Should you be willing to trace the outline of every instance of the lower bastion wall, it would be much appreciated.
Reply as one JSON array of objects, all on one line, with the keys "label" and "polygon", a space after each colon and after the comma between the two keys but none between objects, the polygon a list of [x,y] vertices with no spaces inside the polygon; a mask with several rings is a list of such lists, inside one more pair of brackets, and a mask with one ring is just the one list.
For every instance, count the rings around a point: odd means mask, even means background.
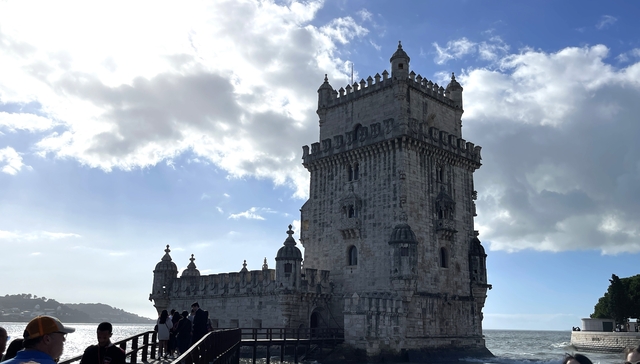
[{"label": "lower bastion wall", "polygon": [[624,349],[637,347],[640,343],[640,333],[636,332],[608,332],[586,331],[573,331],[571,337],[571,344],[578,350],[601,352],[622,352],[626,350]]}]

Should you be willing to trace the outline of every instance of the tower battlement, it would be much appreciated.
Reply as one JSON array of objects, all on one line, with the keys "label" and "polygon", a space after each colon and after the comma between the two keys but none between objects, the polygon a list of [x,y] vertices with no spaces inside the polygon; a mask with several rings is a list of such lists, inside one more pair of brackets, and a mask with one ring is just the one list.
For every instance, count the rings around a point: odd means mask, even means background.
[{"label": "tower battlement", "polygon": [[395,119],[391,118],[368,125],[359,127],[357,139],[354,131],[349,131],[344,134],[325,139],[320,142],[312,143],[310,149],[308,145],[303,146],[303,166],[314,161],[334,155],[378,143],[383,141],[406,136],[425,143],[428,148],[439,148],[446,151],[454,156],[458,156],[479,164],[481,160],[481,151],[482,147],[434,127],[429,127],[425,131],[425,125],[413,120],[409,126],[409,133],[405,134],[398,132],[398,126]]},{"label": "tower battlement", "polygon": [[[319,103],[318,108],[329,108],[341,105],[368,94],[384,90],[390,88],[394,85],[394,80],[390,78],[388,73],[385,69],[380,76],[377,72],[373,79],[370,75],[366,80],[362,78],[359,82],[355,82],[351,85],[349,84],[336,90],[329,84],[327,76],[325,74],[325,82],[328,86],[328,91],[323,98],[319,98]],[[412,71],[407,79],[399,81],[407,84],[408,86],[423,92],[425,96],[442,103],[453,108],[459,107],[454,100],[450,98],[451,94],[443,87],[423,77],[419,74],[417,75]]]}]

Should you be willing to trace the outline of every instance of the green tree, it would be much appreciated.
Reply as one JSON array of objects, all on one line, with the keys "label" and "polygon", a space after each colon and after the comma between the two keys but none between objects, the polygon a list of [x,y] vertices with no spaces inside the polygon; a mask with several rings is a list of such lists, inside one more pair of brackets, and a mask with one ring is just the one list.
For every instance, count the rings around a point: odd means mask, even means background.
[{"label": "green tree", "polygon": [[609,298],[608,293],[605,293],[603,297],[600,298],[594,308],[594,312],[589,316],[592,318],[612,318],[613,316],[609,310]]},{"label": "green tree", "polygon": [[620,324],[625,323],[627,318],[629,317],[630,305],[628,292],[624,284],[619,277],[612,273],[612,277],[610,280],[610,285],[608,289],[609,299],[609,310],[616,322]]}]

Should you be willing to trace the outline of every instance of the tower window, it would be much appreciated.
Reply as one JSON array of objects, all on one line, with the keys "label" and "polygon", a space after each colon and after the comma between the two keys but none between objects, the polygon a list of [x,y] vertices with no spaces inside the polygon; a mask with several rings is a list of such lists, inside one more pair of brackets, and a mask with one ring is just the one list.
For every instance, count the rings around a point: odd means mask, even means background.
[{"label": "tower window", "polygon": [[287,273],[292,273],[292,264],[290,263],[285,263],[284,266],[284,272]]},{"label": "tower window", "polygon": [[444,168],[442,167],[438,167],[437,170],[436,174],[437,176],[437,181],[440,182],[444,182]]},{"label": "tower window", "polygon": [[357,249],[355,246],[351,246],[349,249],[348,254],[348,265],[352,266],[357,265]]},{"label": "tower window", "polygon": [[356,217],[356,211],[354,207],[353,206],[349,206],[348,214],[348,218],[351,218]]},{"label": "tower window", "polygon": [[403,69],[403,63],[399,63],[398,66],[399,69]]},{"label": "tower window", "polygon": [[403,256],[409,256],[409,248],[407,247],[401,247],[400,250],[400,255]]},{"label": "tower window", "polygon": [[353,169],[350,164],[348,167],[348,181],[352,181],[354,178],[354,173]]},{"label": "tower window", "polygon": [[440,266],[443,268],[448,268],[449,263],[448,261],[449,259],[447,250],[443,247],[441,247],[440,250]]},{"label": "tower window", "polygon": [[359,165],[356,163],[353,169],[353,178],[354,180],[358,180],[359,178]]}]

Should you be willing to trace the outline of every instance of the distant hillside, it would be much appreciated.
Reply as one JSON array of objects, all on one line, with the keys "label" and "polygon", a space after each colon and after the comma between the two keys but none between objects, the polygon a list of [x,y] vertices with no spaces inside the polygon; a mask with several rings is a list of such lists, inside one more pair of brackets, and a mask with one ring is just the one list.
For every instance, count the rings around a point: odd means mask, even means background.
[{"label": "distant hillside", "polygon": [[100,322],[107,321],[113,323],[150,323],[155,322],[155,320],[127,312],[121,309],[115,308],[105,304],[97,303],[88,304],[84,303],[78,304],[65,304],[69,307],[88,314],[94,321],[91,322]]},{"label": "distant hillside", "polygon": [[149,323],[154,322],[154,320],[136,315],[104,304],[64,304],[55,300],[30,294],[19,294],[17,295],[6,295],[0,298],[0,321],[7,322],[27,322],[33,317],[44,314],[54,316],[65,322],[72,323],[95,323],[104,321],[108,321],[114,323]]}]

